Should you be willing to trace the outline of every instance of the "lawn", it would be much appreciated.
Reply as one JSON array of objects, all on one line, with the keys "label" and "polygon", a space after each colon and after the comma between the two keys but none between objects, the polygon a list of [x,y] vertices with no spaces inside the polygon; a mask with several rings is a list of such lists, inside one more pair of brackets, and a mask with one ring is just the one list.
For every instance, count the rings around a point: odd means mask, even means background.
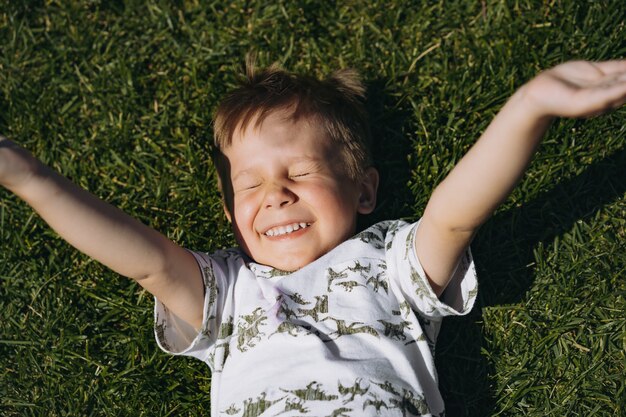
[{"label": "lawn", "polygon": [[[378,208],[368,222],[389,218],[418,219],[432,190],[476,139],[513,91],[541,70],[570,59],[601,60],[626,56],[626,9],[621,1],[443,1],[435,2],[361,1],[334,2],[318,1],[18,1],[0,0],[0,133],[15,140],[75,182],[169,236],[185,247],[209,251],[234,244],[233,236],[224,217],[210,159],[211,115],[221,96],[237,82],[247,52],[256,50],[261,64],[277,62],[291,70],[322,75],[344,66],[358,68],[366,81],[382,184]],[[472,246],[479,274],[480,296],[470,316],[445,321],[436,351],[440,383],[450,416],[622,416],[626,411],[626,110],[590,120],[555,121],[521,184],[479,233]],[[152,298],[136,284],[107,270],[62,242],[25,204],[0,189],[0,413],[4,416],[208,416],[211,375],[200,361],[166,356],[158,349],[152,334]]]}]

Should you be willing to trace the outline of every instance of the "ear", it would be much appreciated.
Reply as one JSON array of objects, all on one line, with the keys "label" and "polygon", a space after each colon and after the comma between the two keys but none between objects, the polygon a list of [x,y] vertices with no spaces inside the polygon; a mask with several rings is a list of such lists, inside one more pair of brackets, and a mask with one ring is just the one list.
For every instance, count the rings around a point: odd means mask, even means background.
[{"label": "ear", "polygon": [[360,184],[360,194],[357,211],[360,214],[370,214],[376,206],[376,200],[379,181],[379,175],[377,170],[373,167],[370,167],[366,169]]}]

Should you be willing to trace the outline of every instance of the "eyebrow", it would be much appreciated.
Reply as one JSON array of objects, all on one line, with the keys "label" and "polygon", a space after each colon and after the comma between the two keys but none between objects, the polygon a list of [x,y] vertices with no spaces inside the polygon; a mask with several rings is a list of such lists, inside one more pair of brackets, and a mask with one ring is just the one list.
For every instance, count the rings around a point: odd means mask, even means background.
[{"label": "eyebrow", "polygon": [[238,179],[244,176],[249,175],[253,175],[250,171],[252,170],[244,170],[239,172],[234,176],[232,178],[232,182],[234,182]]},{"label": "eyebrow", "polygon": [[326,159],[325,158],[313,157],[303,156],[305,157],[295,157],[293,158],[288,162],[293,163],[312,163],[317,164],[325,161]]}]

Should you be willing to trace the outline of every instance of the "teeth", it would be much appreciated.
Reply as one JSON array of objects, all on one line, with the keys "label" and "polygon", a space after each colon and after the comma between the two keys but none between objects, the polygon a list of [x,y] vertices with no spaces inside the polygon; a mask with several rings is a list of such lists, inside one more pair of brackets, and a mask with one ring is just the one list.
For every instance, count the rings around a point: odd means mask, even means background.
[{"label": "teeth", "polygon": [[271,237],[283,235],[308,227],[311,224],[303,222],[298,223],[294,223],[289,225],[276,227],[269,230],[265,232],[265,235]]}]

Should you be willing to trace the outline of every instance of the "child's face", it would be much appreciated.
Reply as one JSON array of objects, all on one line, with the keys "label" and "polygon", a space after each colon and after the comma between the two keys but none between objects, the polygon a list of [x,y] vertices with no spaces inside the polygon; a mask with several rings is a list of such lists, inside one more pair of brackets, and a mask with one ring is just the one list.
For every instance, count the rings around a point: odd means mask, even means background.
[{"label": "child's face", "polygon": [[227,204],[226,213],[233,225],[238,244],[258,263],[269,265],[282,270],[292,271],[307,265],[355,234],[357,213],[368,214],[374,209],[378,176],[373,168],[368,170],[362,181],[355,181],[348,177],[337,146],[332,144],[320,124],[302,118],[295,122],[285,117],[286,113],[276,112],[267,117],[259,127],[254,127],[254,120],[246,130],[235,132],[232,144],[223,151],[229,166],[231,184],[225,187]]}]

